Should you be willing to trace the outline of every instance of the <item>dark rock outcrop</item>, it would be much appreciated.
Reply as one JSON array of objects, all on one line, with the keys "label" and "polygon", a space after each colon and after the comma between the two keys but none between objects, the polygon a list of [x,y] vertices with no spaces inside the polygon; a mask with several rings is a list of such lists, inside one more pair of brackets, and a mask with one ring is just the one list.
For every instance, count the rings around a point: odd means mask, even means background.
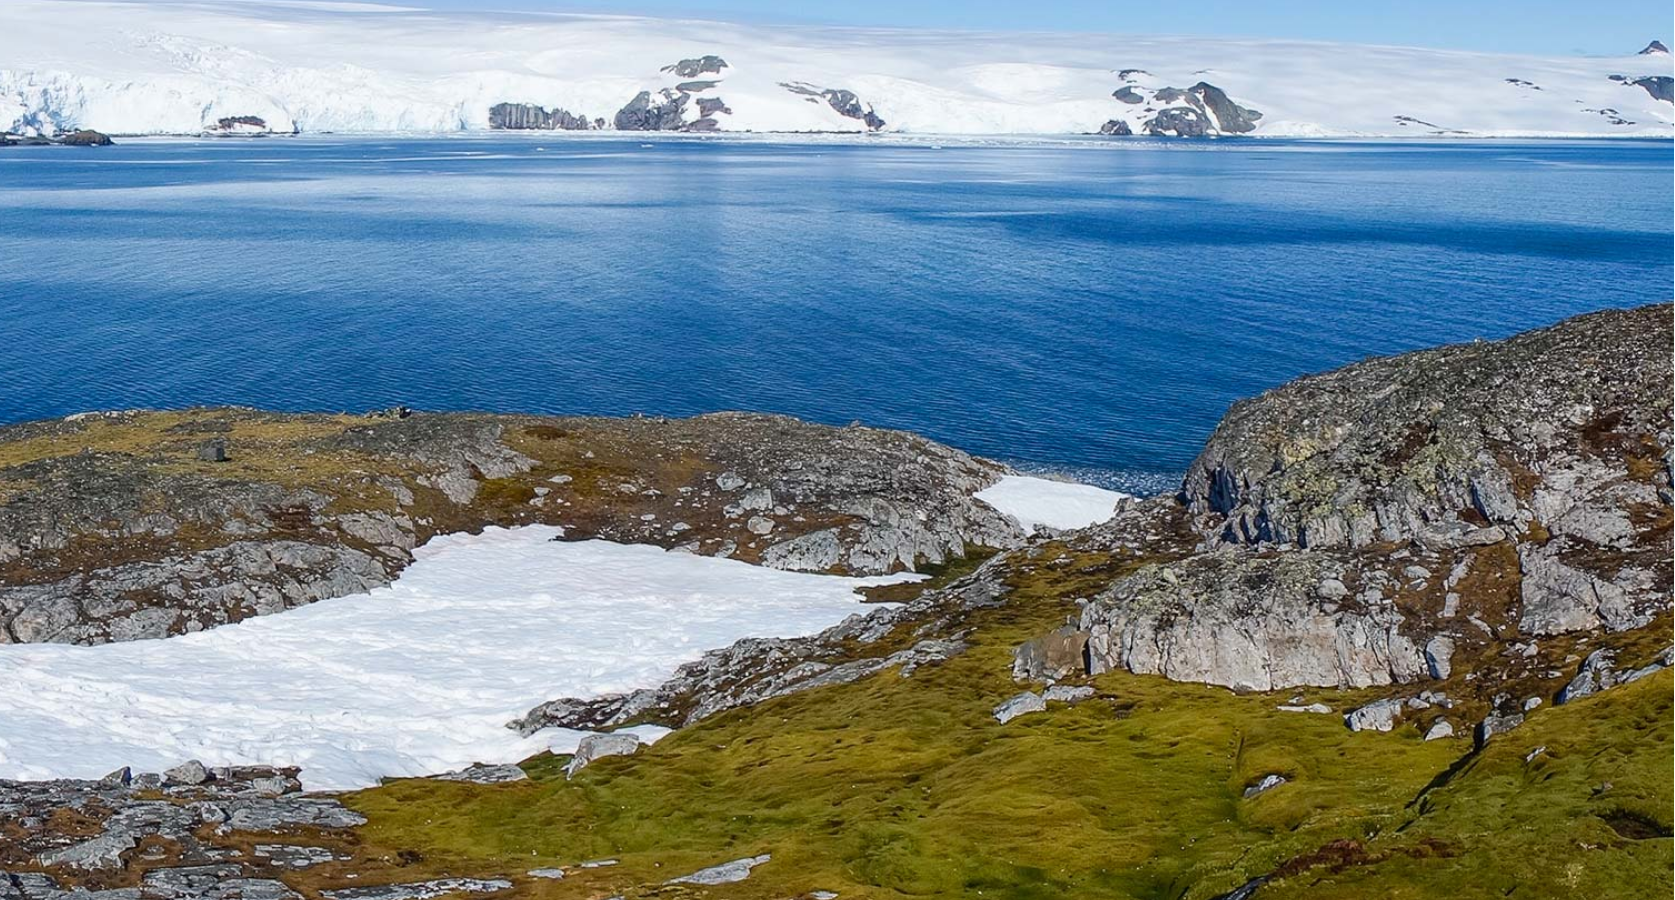
[{"label": "dark rock outcrop", "polygon": [[684,59],[676,63],[662,68],[662,72],[673,74],[677,77],[691,79],[707,74],[721,74],[723,70],[729,67],[727,62],[719,56],[713,55],[706,55],[701,57]]},{"label": "dark rock outcrop", "polygon": [[1669,55],[1670,51],[1661,41],[1653,40],[1645,48],[1640,51],[1638,55]]},{"label": "dark rock outcrop", "polygon": [[1664,75],[1644,76],[1633,79],[1628,84],[1642,88],[1654,99],[1667,102],[1675,102],[1675,77]]},{"label": "dark rock outcrop", "polygon": [[545,107],[526,103],[499,103],[490,108],[489,119],[491,129],[508,130],[565,130],[569,131],[588,130],[598,127],[597,120],[591,121],[584,117],[575,115],[563,109],[555,109],[549,112]]},{"label": "dark rock outcrop", "polygon": [[91,129],[80,129],[58,138],[58,143],[68,146],[110,146],[115,142],[107,135]]},{"label": "dark rock outcrop", "polygon": [[1204,82],[1200,82],[1189,89],[1189,93],[1198,99],[1214,118],[1220,131],[1225,133],[1238,134],[1248,133],[1255,130],[1257,121],[1263,116],[1259,111],[1239,106],[1231,101],[1225,92],[1213,85]]},{"label": "dark rock outcrop", "polygon": [[817,98],[822,99],[835,111],[845,117],[859,121],[870,131],[880,130],[886,125],[885,121],[875,113],[869,104],[864,104],[854,92],[844,89],[824,89],[804,83],[781,83],[782,87],[793,93],[809,98],[811,102],[817,102]]},{"label": "dark rock outcrop", "polygon": [[1099,132],[1108,135],[1126,135],[1139,134],[1174,137],[1200,137],[1249,133],[1255,131],[1261,112],[1235,104],[1223,90],[1206,82],[1200,82],[1187,89],[1164,87],[1154,91],[1132,83],[1126,84],[1113,92],[1113,98],[1129,106],[1142,106],[1143,110],[1123,118],[1109,120]]},{"label": "dark rock outcrop", "polygon": [[616,113],[613,122],[615,129],[622,131],[680,131],[686,125],[684,113],[690,98],[688,93],[664,88],[655,95],[649,91],[642,91]]},{"label": "dark rock outcrop", "polygon": [[1212,133],[1213,126],[1202,112],[1189,106],[1162,110],[1143,125],[1144,133],[1155,136],[1188,137],[1202,137]]}]

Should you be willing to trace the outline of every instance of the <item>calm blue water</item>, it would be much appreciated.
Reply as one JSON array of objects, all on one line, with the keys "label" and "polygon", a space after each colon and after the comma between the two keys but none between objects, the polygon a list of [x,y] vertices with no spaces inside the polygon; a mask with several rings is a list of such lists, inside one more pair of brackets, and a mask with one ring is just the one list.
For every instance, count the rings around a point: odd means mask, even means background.
[{"label": "calm blue water", "polygon": [[1672,145],[1667,142],[1438,144],[1245,143],[1111,146],[845,145],[502,136],[470,138],[132,142],[107,150],[0,149],[0,420],[12,421],[96,408],[238,403],[287,409],[458,408],[575,413],[691,413],[736,407],[913,429],[987,456],[1102,472],[1120,484],[1158,484],[1182,471],[1229,402],[1294,377],[1370,355],[1517,331],[1590,309],[1670,300],[1672,278]]}]

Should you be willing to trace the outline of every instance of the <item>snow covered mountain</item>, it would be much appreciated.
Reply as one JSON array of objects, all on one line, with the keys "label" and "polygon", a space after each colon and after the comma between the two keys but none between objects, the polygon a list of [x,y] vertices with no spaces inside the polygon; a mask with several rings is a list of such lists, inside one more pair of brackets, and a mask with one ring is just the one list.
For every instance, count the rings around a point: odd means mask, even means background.
[{"label": "snow covered mountain", "polygon": [[1557,58],[1286,41],[1059,34],[1012,34],[775,27],[625,17],[439,12],[347,2],[227,2],[223,0],[6,0],[0,7],[0,131],[47,134],[81,127],[121,134],[450,131],[494,128],[980,134],[1068,133],[1296,136],[1671,136],[1671,56],[1656,51],[1613,58]]}]

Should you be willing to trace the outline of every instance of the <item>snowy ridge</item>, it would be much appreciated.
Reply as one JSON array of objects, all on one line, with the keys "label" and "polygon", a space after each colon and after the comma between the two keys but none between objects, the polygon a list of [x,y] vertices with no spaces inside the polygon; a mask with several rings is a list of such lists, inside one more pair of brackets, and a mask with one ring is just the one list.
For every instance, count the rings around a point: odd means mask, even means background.
[{"label": "snowy ridge", "polygon": [[[1548,58],[1303,42],[1094,35],[966,33],[775,27],[623,17],[434,12],[358,3],[217,3],[156,0],[142,4],[91,0],[7,0],[0,8],[0,130],[34,133],[91,128],[122,135],[319,131],[430,132],[489,129],[491,108],[501,104],[527,105],[519,121],[565,121],[566,127],[779,132],[868,131],[939,134],[1183,133],[1181,120],[1203,119],[1205,134],[1242,133],[1191,90],[1201,82],[1225,93],[1233,110],[1253,113],[1249,133],[1260,136],[1670,136],[1675,107],[1667,99],[1672,58],[1656,53],[1609,58]],[[663,69],[713,54],[726,62],[721,71],[686,77]],[[1139,104],[1112,96],[1129,85]],[[644,109],[622,117],[644,91]]]}]

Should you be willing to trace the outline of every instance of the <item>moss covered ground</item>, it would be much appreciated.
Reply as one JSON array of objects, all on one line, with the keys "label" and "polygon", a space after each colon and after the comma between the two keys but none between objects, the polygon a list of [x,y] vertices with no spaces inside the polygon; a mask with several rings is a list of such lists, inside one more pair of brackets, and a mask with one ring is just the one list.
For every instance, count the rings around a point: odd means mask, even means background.
[{"label": "moss covered ground", "polygon": [[[1565,707],[1539,710],[1525,725],[1474,753],[1468,738],[1424,742],[1412,726],[1387,734],[1348,732],[1338,716],[1279,712],[1290,696],[1247,694],[1114,672],[1095,678],[1096,699],[997,724],[989,711],[1020,688],[1010,678],[1011,650],[1071,614],[1079,582],[1106,579],[1120,561],[1066,556],[1017,575],[1012,604],[978,613],[971,651],[941,665],[801,694],[721,715],[674,734],[636,757],[602,760],[565,782],[557,757],[530,760],[531,781],[488,787],[420,780],[398,781],[347,798],[369,817],[354,864],[368,882],[442,873],[513,876],[520,895],[558,898],[698,895],[782,899],[825,889],[847,897],[1095,897],[1205,900],[1275,872],[1258,897],[1536,897],[1645,898],[1671,893],[1671,680],[1668,672]],[[743,883],[708,889],[660,886],[672,877],[723,861],[765,853],[773,857]],[[611,868],[573,868],[561,882],[518,877],[535,866],[572,866],[602,857],[621,861]],[[1314,691],[1306,699],[1346,709],[1373,694]],[[1247,801],[1242,791],[1267,774],[1284,774],[1289,783]],[[342,868],[314,876],[341,884]]]}]

